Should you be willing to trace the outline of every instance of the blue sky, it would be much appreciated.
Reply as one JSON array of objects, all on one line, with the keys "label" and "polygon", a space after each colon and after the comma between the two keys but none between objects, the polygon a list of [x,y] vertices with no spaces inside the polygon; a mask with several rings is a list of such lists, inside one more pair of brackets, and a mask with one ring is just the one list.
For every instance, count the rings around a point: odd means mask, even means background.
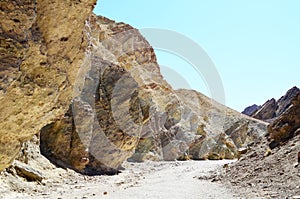
[{"label": "blue sky", "polygon": [[[243,110],[247,105],[260,104],[273,97],[278,98],[294,85],[300,87],[300,1],[294,0],[281,1],[277,0],[254,0],[250,1],[230,0],[212,0],[208,1],[200,0],[155,0],[149,1],[127,0],[99,0],[94,12],[98,15],[102,15],[114,20],[127,23],[139,29],[148,28],[157,28],[173,30],[186,36],[194,41],[204,49],[214,63],[221,77],[226,97],[226,105],[239,111]],[[180,74],[185,81],[179,81],[172,84],[175,88],[183,86],[197,90],[209,96],[210,92],[204,79],[196,75],[189,63],[174,54],[157,50],[157,56],[159,64],[167,67],[162,67],[162,72],[166,79],[173,80],[169,76],[171,69]]]}]

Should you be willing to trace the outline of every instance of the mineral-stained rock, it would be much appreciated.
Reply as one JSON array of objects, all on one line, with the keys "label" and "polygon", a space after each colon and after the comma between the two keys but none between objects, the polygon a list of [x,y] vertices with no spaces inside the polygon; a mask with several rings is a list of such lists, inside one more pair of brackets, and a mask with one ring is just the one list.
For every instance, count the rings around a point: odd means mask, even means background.
[{"label": "mineral-stained rock", "polygon": [[[276,198],[283,198],[288,195],[291,196],[299,194],[299,186],[296,182],[300,181],[299,169],[297,169],[300,146],[299,143],[300,138],[299,134],[300,128],[300,91],[295,87],[287,92],[287,94],[278,100],[281,108],[277,108],[276,112],[280,113],[268,126],[268,133],[259,139],[256,139],[247,150],[246,154],[242,155],[242,158],[233,165],[226,169],[226,173],[223,179],[223,182],[230,181],[234,186],[237,185],[245,187],[249,186],[254,187],[255,190],[259,189],[263,191],[258,193],[257,197],[261,198],[270,197],[270,191],[274,194]],[[268,189],[264,188],[266,184],[271,185]]]},{"label": "mineral-stained rock", "polygon": [[[218,158],[216,159],[230,159],[237,158],[237,154],[238,148],[245,147],[253,140],[265,134],[266,130],[266,124],[257,120],[253,120],[246,116],[241,115],[241,114],[214,101],[201,94],[194,91],[182,90],[176,91],[185,109],[191,110],[188,116],[184,115],[178,125],[196,135],[201,137],[199,141],[196,137],[188,149],[189,154],[195,159],[204,159],[213,157],[212,159]],[[195,143],[198,149],[194,150]]]},{"label": "mineral-stained rock", "polygon": [[96,1],[94,0],[84,0],[78,1],[68,0],[64,1],[56,0],[51,1],[35,0],[14,1],[10,0],[1,0],[0,5],[0,12],[1,16],[0,25],[0,124],[0,171],[9,166],[19,151],[21,143],[29,139],[43,127],[67,111],[72,97],[73,85],[84,55],[84,50],[87,43],[82,42],[84,37],[83,32],[86,20],[90,14]]},{"label": "mineral-stained rock", "polygon": [[300,88],[294,87],[288,90],[286,94],[276,101],[275,99],[269,100],[255,113],[252,116],[259,119],[265,120],[271,124],[268,126],[269,138],[272,141],[268,144],[270,148],[273,149],[287,141],[295,136],[298,136],[300,131],[300,110],[299,106],[300,102]]}]

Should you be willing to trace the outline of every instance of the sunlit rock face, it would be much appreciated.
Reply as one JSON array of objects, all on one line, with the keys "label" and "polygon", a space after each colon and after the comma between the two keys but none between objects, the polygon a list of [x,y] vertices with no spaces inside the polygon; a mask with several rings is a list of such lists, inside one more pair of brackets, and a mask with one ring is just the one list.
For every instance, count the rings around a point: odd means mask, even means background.
[{"label": "sunlit rock face", "polygon": [[[136,150],[136,152],[130,160],[135,161],[142,161],[147,159],[160,160],[183,160],[192,159],[196,160],[209,159],[217,160],[222,159],[233,159],[238,157],[238,149],[245,147],[254,140],[262,136],[266,133],[266,123],[245,116],[210,99],[202,94],[195,91],[180,89],[175,91],[178,102],[178,106],[170,109],[166,112],[174,112],[176,109],[178,116],[178,121],[167,128],[162,128],[158,142],[156,136],[151,136],[146,138],[142,138]],[[159,148],[157,145],[152,143],[159,143]]]},{"label": "sunlit rock face", "polygon": [[79,1],[69,0],[64,1],[56,0],[51,1],[35,0],[14,1],[8,0],[2,0],[0,3],[1,18],[0,23],[0,110],[0,171],[9,166],[17,154],[22,143],[38,133],[41,128],[62,115],[66,112],[72,99],[73,87],[79,69],[83,60],[86,43],[82,42],[84,37],[83,32],[86,20],[91,13],[96,0],[83,0]]}]

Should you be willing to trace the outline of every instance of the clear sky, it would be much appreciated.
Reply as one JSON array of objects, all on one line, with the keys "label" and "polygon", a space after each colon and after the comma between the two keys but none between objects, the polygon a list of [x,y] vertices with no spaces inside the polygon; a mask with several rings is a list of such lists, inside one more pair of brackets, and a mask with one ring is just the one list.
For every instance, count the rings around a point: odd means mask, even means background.
[{"label": "clear sky", "polygon": [[[202,47],[213,61],[222,79],[226,97],[226,105],[239,111],[243,110],[246,106],[254,104],[261,104],[272,97],[279,98],[290,88],[294,86],[300,87],[300,0],[254,0],[250,1],[232,0],[153,0],[149,1],[139,0],[99,0],[94,11],[97,15],[102,15],[114,20],[127,23],[139,29],[146,28],[157,28],[173,30],[190,38]],[[175,88],[186,85],[209,96],[211,95],[203,79],[197,77],[193,71],[185,70],[190,67],[186,61],[172,54],[157,50],[158,63],[166,67],[162,67],[162,72],[167,80],[169,68],[182,75],[186,82],[182,81],[181,85],[176,85],[176,81],[172,84]]]}]

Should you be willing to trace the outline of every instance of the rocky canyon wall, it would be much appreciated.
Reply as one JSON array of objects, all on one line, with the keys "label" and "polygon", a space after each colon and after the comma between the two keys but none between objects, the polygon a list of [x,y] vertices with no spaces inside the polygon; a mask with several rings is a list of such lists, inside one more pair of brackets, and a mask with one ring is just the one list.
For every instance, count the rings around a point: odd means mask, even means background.
[{"label": "rocky canyon wall", "polygon": [[0,171],[9,166],[19,151],[21,144],[37,133],[40,137],[40,149],[43,155],[57,165],[73,169],[81,173],[89,175],[108,173],[112,174],[117,172],[123,162],[128,159],[132,161],[155,160],[198,159],[232,159],[238,157],[238,151],[266,133],[266,123],[247,117],[220,104],[195,91],[182,90],[174,91],[161,75],[153,48],[139,32],[129,25],[91,14],[95,1],[90,0],[46,1],[1,1],[1,11],[5,19],[1,19],[1,51],[0,136]]}]

